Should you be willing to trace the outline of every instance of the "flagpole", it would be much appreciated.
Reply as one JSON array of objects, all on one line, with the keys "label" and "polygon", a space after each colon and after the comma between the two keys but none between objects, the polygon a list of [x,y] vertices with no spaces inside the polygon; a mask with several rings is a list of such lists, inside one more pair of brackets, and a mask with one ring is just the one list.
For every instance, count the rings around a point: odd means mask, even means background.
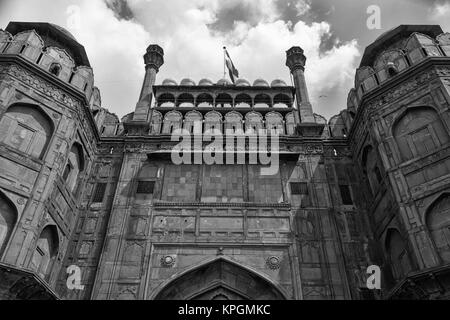
[{"label": "flagpole", "polygon": [[223,50],[224,61],[223,59],[224,65],[224,70],[223,79],[227,78],[226,77],[226,58],[225,54],[226,54],[225,52],[226,48],[224,45]]}]

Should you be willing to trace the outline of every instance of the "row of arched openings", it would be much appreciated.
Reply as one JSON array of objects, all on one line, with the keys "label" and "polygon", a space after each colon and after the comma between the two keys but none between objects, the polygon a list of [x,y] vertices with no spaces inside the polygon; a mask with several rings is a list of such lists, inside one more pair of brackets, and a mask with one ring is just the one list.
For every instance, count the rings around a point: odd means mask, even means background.
[{"label": "row of arched openings", "polygon": [[246,113],[244,117],[241,113],[232,111],[222,116],[219,112],[211,111],[204,116],[199,111],[190,111],[184,115],[177,111],[172,111],[168,112],[163,116],[160,112],[153,110],[152,116],[150,134],[170,134],[179,129],[184,129],[191,133],[197,133],[196,125],[201,132],[232,133],[244,132],[247,133],[257,133],[261,130],[266,130],[268,134],[286,134],[291,135],[295,133],[295,118],[292,112],[287,114],[283,117],[279,112],[269,112],[264,116],[260,113],[254,111]]},{"label": "row of arched openings", "polygon": [[[8,108],[0,120],[0,142],[33,158],[38,159],[43,159],[52,138],[54,131],[54,123],[46,113],[37,106],[26,104],[15,104]],[[76,142],[72,145],[66,165],[62,174],[64,180],[69,190],[75,192],[79,180],[80,174],[84,169],[84,164],[83,149],[79,143]]]},{"label": "row of arched openings", "polygon": [[[55,225],[48,225],[42,229],[36,242],[32,257],[29,266],[29,268],[45,279],[48,279],[59,249],[59,243],[57,229]],[[15,205],[4,194],[0,192],[0,257],[2,257],[10,240],[18,219],[18,215]]]},{"label": "row of arched openings", "polygon": [[[443,264],[450,263],[450,194],[446,193],[436,199],[427,209],[424,221],[431,239],[438,254]],[[388,230],[385,242],[387,256],[389,260],[394,278],[398,280],[404,277],[413,270],[413,266],[407,243],[398,230],[393,228]]]},{"label": "row of arched openings", "polygon": [[[14,149],[35,159],[43,159],[46,153],[54,132],[54,126],[53,122],[47,114],[37,106],[26,104],[15,104],[8,108],[0,120],[0,142],[10,148]],[[40,233],[36,241],[35,246],[29,267],[42,277],[48,279],[59,249],[59,243],[57,229],[55,225],[47,225]],[[65,181],[67,189],[75,193],[85,166],[84,162],[83,149],[79,143],[74,143],[70,149],[66,164],[62,173],[63,180]],[[0,257],[4,254],[7,245],[11,238],[13,230],[17,223],[18,214],[14,205],[4,194],[0,193]]]},{"label": "row of arched openings", "polygon": [[[399,153],[401,162],[403,162],[430,154],[448,144],[450,140],[448,131],[436,110],[430,107],[413,107],[407,109],[393,124],[392,131]],[[362,150],[362,166],[363,172],[367,179],[372,193],[375,194],[383,178],[382,172],[378,163],[375,149],[369,145]]]},{"label": "row of arched openings", "polygon": [[292,108],[292,100],[287,94],[278,94],[273,96],[261,93],[253,96],[243,93],[235,96],[225,93],[221,93],[214,95],[203,93],[196,95],[188,93],[183,93],[177,96],[171,93],[163,93],[157,97],[156,105],[159,107],[166,107],[170,108],[177,107],[185,107],[189,108],[198,107],[208,107],[231,108],[265,108],[269,107],[280,108]]}]

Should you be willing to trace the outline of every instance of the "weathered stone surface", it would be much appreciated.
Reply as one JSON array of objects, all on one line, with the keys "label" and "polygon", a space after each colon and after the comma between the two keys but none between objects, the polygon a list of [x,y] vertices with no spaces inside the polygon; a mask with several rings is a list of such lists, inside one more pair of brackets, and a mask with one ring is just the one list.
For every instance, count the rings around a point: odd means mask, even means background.
[{"label": "weathered stone surface", "polygon": [[[203,79],[198,87],[188,79],[179,86],[172,80],[165,80],[162,85],[155,85],[156,75],[164,60],[161,48],[152,45],[146,57],[147,73],[137,110],[120,121],[101,106],[100,91],[93,86],[90,68],[81,66],[72,80],[67,76],[76,60],[71,47],[58,49],[65,69],[61,76],[54,74],[49,60],[40,65],[34,50],[21,53],[8,29],[0,39],[13,39],[7,55],[0,54],[0,294],[3,299],[33,298],[94,299],[312,299],[423,298],[443,299],[449,297],[450,227],[449,91],[450,59],[438,46],[438,41],[424,41],[435,34],[438,27],[410,26],[392,31],[403,35],[403,40],[393,43],[389,33],[376,42],[364,58],[365,64],[357,72],[357,87],[350,92],[347,109],[328,121],[312,113],[303,73],[304,55],[294,46],[288,62],[297,79],[295,89],[275,80],[272,88],[265,80],[258,80],[255,85],[215,85]],[[242,138],[244,129],[248,138],[236,143],[239,154],[215,164],[207,164],[193,154],[189,164],[173,164],[170,154],[176,144],[169,138],[174,129],[196,130],[195,120],[204,121],[204,140],[209,130],[224,131],[228,129]],[[269,144],[269,149],[279,157],[278,171],[271,175],[261,175],[262,164],[254,161],[257,148],[250,143],[256,130],[279,134],[279,152]],[[376,264],[383,270],[381,290],[371,292],[366,288],[367,266]],[[79,267],[82,290],[70,286],[69,266]],[[39,34],[30,30],[28,41],[36,41],[38,52],[42,45]],[[302,136],[301,124],[323,130],[312,130],[312,136]],[[211,142],[192,140],[189,145],[205,148]],[[410,48],[408,60],[398,49]],[[427,35],[412,34],[415,28]],[[216,159],[222,155],[219,147],[215,152]],[[36,30],[45,30],[45,25],[38,24]],[[22,290],[28,282],[33,290]]]}]

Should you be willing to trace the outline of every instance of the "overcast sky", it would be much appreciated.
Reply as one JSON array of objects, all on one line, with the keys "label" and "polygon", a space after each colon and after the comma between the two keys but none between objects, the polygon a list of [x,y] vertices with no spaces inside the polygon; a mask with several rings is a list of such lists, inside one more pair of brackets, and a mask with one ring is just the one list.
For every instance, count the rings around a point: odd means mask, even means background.
[{"label": "overcast sky", "polygon": [[[348,91],[353,87],[355,69],[359,64],[363,50],[382,33],[400,24],[440,24],[445,31],[450,31],[450,0],[275,0],[38,0],[0,0],[0,28],[5,28],[9,21],[43,21],[55,23],[69,30],[86,49],[95,75],[95,85],[101,89],[103,105],[120,117],[134,110],[144,75],[143,55],[147,46],[152,43],[158,43],[165,50],[165,63],[158,75],[157,84],[166,78],[173,78],[178,82],[187,76],[197,82],[202,78],[209,78],[215,82],[223,76],[223,57],[222,48],[225,44],[241,76],[251,82],[260,77],[270,82],[278,77],[290,83],[289,71],[285,65],[285,51],[294,45],[300,45],[305,51],[307,58],[306,76],[314,111],[328,118],[345,108]],[[366,22],[369,17],[366,9],[371,5],[377,5],[381,10],[381,29],[369,29]]]}]

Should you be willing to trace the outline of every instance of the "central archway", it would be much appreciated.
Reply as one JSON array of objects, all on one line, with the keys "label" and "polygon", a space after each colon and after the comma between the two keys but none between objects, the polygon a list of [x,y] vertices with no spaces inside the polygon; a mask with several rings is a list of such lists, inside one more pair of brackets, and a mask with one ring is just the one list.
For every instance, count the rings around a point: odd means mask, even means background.
[{"label": "central archway", "polygon": [[182,274],[165,284],[161,290],[153,296],[155,300],[285,300],[286,297],[279,288],[268,280],[248,269],[243,267],[232,261],[222,258],[220,258],[192,269]]}]

